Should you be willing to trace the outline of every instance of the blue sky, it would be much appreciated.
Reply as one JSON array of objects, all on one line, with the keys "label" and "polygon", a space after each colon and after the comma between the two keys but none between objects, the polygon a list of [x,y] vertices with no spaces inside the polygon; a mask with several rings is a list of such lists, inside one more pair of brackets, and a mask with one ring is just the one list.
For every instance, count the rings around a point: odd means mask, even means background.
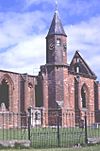
[{"label": "blue sky", "polygon": [[[40,65],[45,64],[46,44],[45,39],[53,17],[55,9],[55,0],[0,0],[0,69],[22,73],[36,74],[39,69]],[[69,64],[76,50],[79,50],[82,56],[93,71],[94,71],[100,81],[100,0],[58,0],[58,8],[60,17],[65,30],[68,37],[68,62]]]}]

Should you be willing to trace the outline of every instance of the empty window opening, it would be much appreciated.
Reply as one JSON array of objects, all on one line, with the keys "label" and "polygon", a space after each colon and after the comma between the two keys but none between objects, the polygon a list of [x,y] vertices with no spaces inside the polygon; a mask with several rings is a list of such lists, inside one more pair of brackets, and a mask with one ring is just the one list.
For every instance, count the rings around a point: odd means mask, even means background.
[{"label": "empty window opening", "polygon": [[57,39],[56,44],[58,46],[62,45],[61,44],[61,40],[59,39]]},{"label": "empty window opening", "polygon": [[6,109],[9,109],[9,87],[8,83],[6,79],[3,79],[0,86],[0,107],[3,103],[4,104]]},{"label": "empty window opening", "polygon": [[81,92],[82,104],[82,108],[86,108],[86,89],[85,91],[84,87],[82,87]]}]

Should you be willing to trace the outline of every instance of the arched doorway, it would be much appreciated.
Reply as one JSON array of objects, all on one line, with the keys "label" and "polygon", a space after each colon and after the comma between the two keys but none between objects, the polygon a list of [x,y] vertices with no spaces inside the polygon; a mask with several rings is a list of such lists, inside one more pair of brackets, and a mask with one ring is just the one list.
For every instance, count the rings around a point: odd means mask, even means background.
[{"label": "arched doorway", "polygon": [[4,105],[7,110],[9,109],[9,87],[8,83],[6,79],[3,79],[0,86],[0,106]]}]

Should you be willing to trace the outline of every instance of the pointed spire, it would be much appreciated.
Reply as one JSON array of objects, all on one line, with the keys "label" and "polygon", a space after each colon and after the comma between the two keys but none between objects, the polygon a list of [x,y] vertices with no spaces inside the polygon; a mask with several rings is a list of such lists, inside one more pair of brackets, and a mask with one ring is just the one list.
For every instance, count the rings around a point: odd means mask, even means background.
[{"label": "pointed spire", "polygon": [[56,0],[56,8],[52,22],[49,30],[48,35],[56,35],[54,34],[58,35],[62,35],[67,36],[62,25],[61,21],[59,17],[58,8],[58,4]]}]

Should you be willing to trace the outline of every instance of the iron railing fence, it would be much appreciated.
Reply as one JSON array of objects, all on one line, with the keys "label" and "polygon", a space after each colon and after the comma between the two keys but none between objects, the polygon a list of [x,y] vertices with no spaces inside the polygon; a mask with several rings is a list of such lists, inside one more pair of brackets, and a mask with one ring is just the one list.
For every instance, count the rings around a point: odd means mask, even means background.
[{"label": "iron railing fence", "polygon": [[32,109],[30,107],[27,113],[20,113],[4,112],[0,112],[0,140],[30,140],[31,142],[32,147],[36,148],[63,147],[70,147],[79,144],[83,145],[94,139],[100,139],[100,113],[99,111],[91,112],[84,110],[80,112],[80,111],[65,110],[57,109],[51,109],[47,110],[41,109]]},{"label": "iron railing fence", "polygon": [[24,140],[28,139],[28,118],[27,114],[23,113],[6,112],[0,112],[0,140]]}]

